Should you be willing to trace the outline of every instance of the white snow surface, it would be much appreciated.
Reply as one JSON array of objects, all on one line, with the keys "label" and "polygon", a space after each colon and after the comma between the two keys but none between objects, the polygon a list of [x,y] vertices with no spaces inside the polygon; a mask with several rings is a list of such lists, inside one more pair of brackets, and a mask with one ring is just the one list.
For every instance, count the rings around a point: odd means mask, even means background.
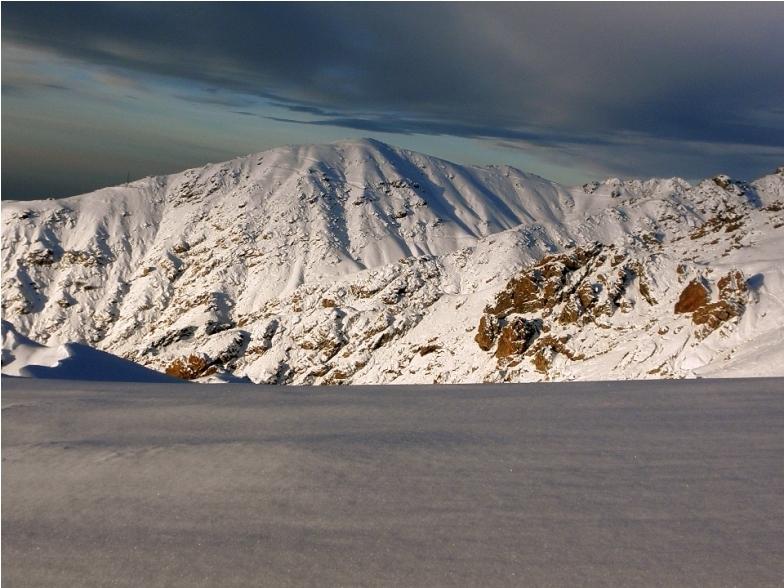
[{"label": "white snow surface", "polygon": [[[2,202],[2,314],[4,321],[3,374],[25,374],[25,365],[50,365],[62,360],[61,341],[87,345],[154,369],[206,381],[246,380],[283,384],[426,383],[784,375],[784,171],[745,184],[721,175],[693,186],[680,179],[633,181],[608,180],[571,189],[509,167],[468,168],[366,139],[281,148],[164,177],[154,177],[67,199],[30,202]],[[500,316],[499,329],[518,318],[536,328],[525,349],[502,355],[497,338],[486,351],[476,341],[479,324],[511,279],[540,271],[532,266],[547,256],[574,255],[585,250],[592,254],[565,273],[556,291],[544,290],[545,307]],[[700,323],[694,312],[673,312],[683,290],[695,280],[707,288],[709,309],[729,304],[734,311]],[[719,284],[739,275],[741,285],[729,295]],[[576,301],[580,291],[591,291],[597,307]],[[578,318],[567,318],[576,304]]]},{"label": "white snow surface", "polygon": [[9,322],[2,320],[2,334],[3,342],[2,355],[3,375],[43,379],[162,383],[176,383],[181,381],[132,362],[82,344],[75,343],[47,346],[37,343],[19,334]]}]

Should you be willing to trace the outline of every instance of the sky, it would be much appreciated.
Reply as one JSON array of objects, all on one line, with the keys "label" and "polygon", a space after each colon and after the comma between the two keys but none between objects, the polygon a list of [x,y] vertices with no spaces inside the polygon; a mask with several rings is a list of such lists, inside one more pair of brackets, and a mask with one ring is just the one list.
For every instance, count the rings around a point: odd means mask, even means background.
[{"label": "sky", "polygon": [[3,1],[2,10],[2,199],[31,199],[69,196],[143,177],[174,172],[288,144],[323,143],[364,136],[468,165],[506,164],[571,186],[605,178],[683,177],[691,181],[722,173],[748,181],[772,172],[784,162],[784,3],[192,3],[40,3]]}]

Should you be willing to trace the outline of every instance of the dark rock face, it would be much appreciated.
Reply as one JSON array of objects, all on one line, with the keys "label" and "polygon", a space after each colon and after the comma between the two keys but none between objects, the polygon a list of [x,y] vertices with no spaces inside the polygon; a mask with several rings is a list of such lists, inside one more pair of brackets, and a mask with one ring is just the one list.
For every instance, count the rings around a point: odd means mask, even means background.
[{"label": "dark rock face", "polygon": [[[541,329],[542,319],[527,319],[515,315],[535,314],[544,318],[552,316],[562,325],[572,324],[592,320],[590,313],[599,314],[608,310],[597,305],[597,293],[587,276],[589,271],[607,260],[603,245],[595,243],[564,254],[544,257],[510,280],[505,289],[497,295],[494,304],[487,306],[480,322],[475,340],[483,351],[490,351],[497,341],[498,345],[495,355],[500,359],[522,354],[529,350],[533,338]],[[609,284],[609,289],[616,292],[616,299],[624,292],[628,272],[624,270],[618,273],[623,284]]]},{"label": "dark rock face", "polygon": [[576,323],[583,313],[583,309],[581,303],[575,300],[570,300],[564,307],[558,319],[559,323],[564,325],[569,324]]},{"label": "dark rock face", "polygon": [[748,291],[743,273],[738,270],[733,270],[718,280],[717,285],[719,292],[719,302],[707,304],[701,308],[696,310],[692,316],[692,320],[695,325],[706,325],[705,332],[709,333],[718,328],[723,323],[742,315],[748,302]]},{"label": "dark rock face", "polygon": [[732,181],[728,176],[724,175],[719,175],[712,178],[712,180],[715,184],[721,188],[726,190],[726,189],[730,188]]},{"label": "dark rock face", "polygon": [[642,285],[643,269],[639,263],[633,268],[624,255],[615,255],[610,267],[610,257],[606,251],[614,248],[595,243],[564,254],[544,257],[510,280],[506,288],[497,295],[494,304],[488,305],[480,321],[475,341],[483,351],[489,351],[497,344],[494,354],[501,364],[516,366],[522,356],[529,357],[537,370],[546,374],[556,354],[561,354],[574,362],[585,358],[582,354],[576,354],[568,345],[571,335],[555,337],[546,333],[557,326],[584,325],[605,314],[610,315],[616,311],[631,280],[639,278]]},{"label": "dark rock face", "polygon": [[509,313],[516,312],[524,313],[529,312],[534,312],[544,307],[545,301],[539,299],[539,285],[536,283],[535,278],[527,275],[523,275],[512,279],[508,284],[506,289],[498,295],[495,306],[489,307],[486,311],[496,316],[504,316]]}]

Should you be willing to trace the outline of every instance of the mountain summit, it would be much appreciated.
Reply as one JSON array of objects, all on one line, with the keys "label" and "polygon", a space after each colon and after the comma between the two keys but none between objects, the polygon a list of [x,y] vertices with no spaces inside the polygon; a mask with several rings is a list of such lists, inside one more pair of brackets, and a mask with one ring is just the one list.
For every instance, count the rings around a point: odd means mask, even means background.
[{"label": "mountain summit", "polygon": [[783,374],[778,350],[782,342],[784,280],[782,276],[784,177],[781,171],[746,185],[721,175],[693,186],[682,180],[606,181],[571,189],[509,167],[468,168],[366,139],[331,144],[284,147],[168,176],[150,178],[59,201],[3,202],[3,316],[20,334],[43,344],[61,340],[83,343],[182,378],[246,377],[255,382],[298,383],[452,382]]}]

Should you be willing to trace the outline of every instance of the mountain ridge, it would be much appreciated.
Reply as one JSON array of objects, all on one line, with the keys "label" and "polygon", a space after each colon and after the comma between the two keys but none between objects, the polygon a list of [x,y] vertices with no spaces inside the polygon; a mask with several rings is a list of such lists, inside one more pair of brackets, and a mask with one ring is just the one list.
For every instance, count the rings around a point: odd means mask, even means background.
[{"label": "mountain ridge", "polygon": [[[772,334],[781,331],[783,311],[774,302],[780,293],[781,207],[784,191],[781,171],[747,184],[720,175],[693,186],[681,179],[633,181],[608,180],[570,189],[509,167],[468,168],[370,140],[348,140],[329,145],[290,146],[58,201],[3,202],[3,316],[21,333],[44,344],[51,337],[85,343],[161,371],[188,378],[220,377],[222,373],[270,383],[315,383],[459,381],[685,376],[730,364],[717,356],[742,352],[755,337],[749,326],[760,313],[776,317]],[[635,320],[642,331],[652,321],[682,333],[687,319],[658,304],[674,304],[686,278],[705,282],[710,304],[719,304],[717,280],[737,269],[750,281],[741,311],[701,338],[682,344],[672,333],[659,338],[679,341],[680,351],[654,341],[650,356],[639,360],[587,358],[575,341],[595,331],[615,330],[622,317]],[[499,358],[495,347],[480,349],[474,338],[493,298],[547,256],[567,255],[600,247],[589,268],[567,268],[548,294],[562,297],[549,307],[495,317],[499,331],[528,333],[512,355]],[[611,300],[607,322],[574,296],[580,288],[635,290]],[[613,287],[609,278],[610,248],[622,269],[625,277]],[[656,373],[648,359],[664,352],[670,367]],[[725,333],[731,347],[710,337],[729,325],[744,335]],[[639,335],[617,339],[634,349],[642,343]],[[570,303],[575,323],[558,322]],[[705,260],[694,257],[693,245],[703,248]],[[638,291],[645,275],[648,299]],[[392,368],[396,358],[410,367]]]}]

